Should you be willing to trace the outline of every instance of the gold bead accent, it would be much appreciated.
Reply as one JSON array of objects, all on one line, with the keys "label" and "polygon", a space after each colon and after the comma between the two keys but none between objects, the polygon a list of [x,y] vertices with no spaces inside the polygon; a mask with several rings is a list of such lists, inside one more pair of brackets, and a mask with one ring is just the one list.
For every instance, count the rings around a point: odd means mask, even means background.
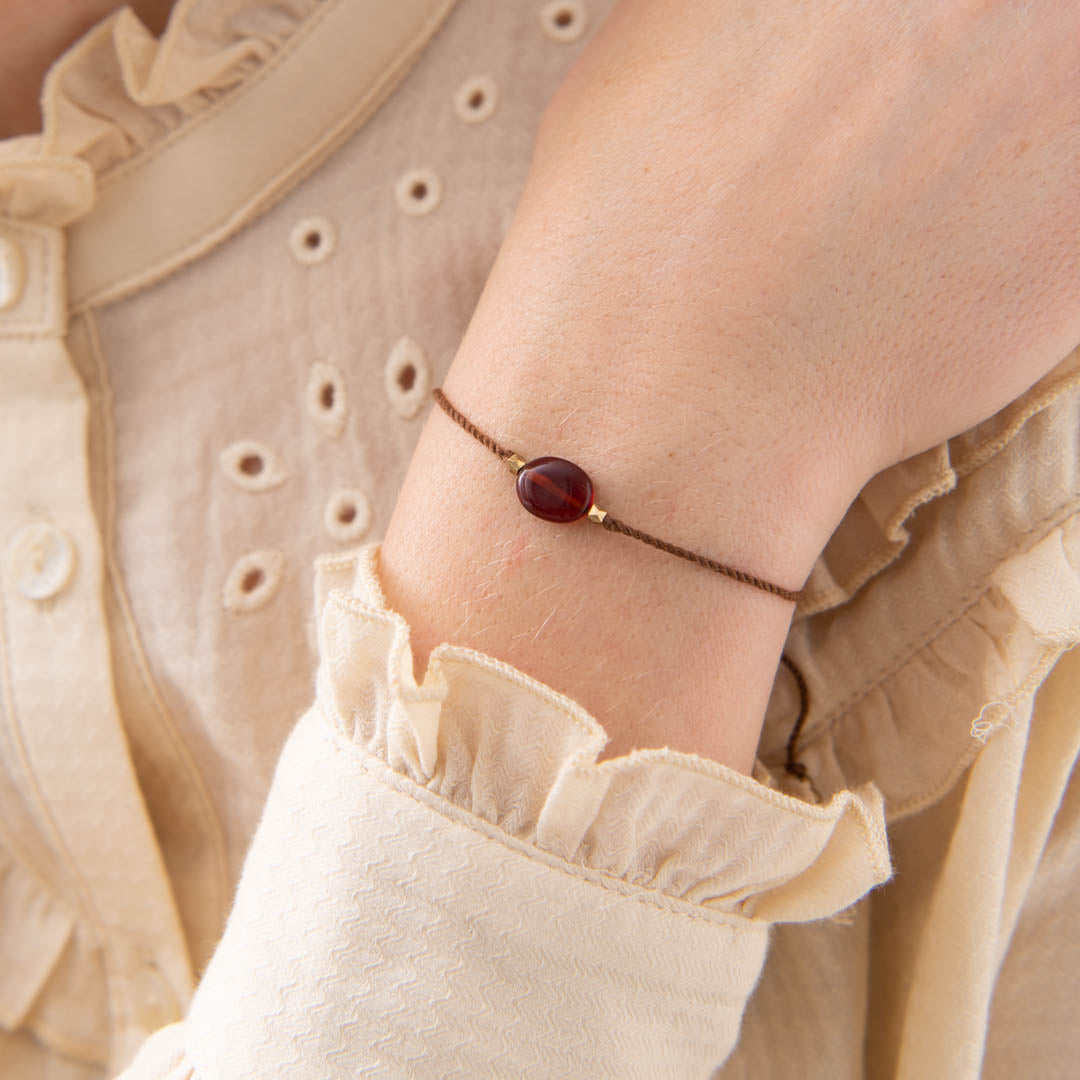
[{"label": "gold bead accent", "polygon": [[590,508],[587,515],[589,519],[597,523],[602,523],[607,515],[607,512],[593,504]]},{"label": "gold bead accent", "polygon": [[515,453],[512,453],[504,459],[510,471],[516,476],[526,464],[525,460]]}]

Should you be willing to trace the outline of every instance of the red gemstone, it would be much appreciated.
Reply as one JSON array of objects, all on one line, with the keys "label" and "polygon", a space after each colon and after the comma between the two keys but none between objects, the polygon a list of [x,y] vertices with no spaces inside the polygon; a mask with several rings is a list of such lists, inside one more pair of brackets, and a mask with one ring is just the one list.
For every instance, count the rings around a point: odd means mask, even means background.
[{"label": "red gemstone", "polygon": [[593,489],[591,480],[582,469],[568,460],[551,456],[543,456],[528,462],[517,474],[516,489],[519,500],[529,512],[545,520],[561,523],[571,522],[586,515],[593,502]]}]

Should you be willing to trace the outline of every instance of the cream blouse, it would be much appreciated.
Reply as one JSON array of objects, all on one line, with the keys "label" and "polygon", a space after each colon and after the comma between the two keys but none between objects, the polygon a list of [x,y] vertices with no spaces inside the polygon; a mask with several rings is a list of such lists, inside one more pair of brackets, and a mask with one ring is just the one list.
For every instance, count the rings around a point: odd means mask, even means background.
[{"label": "cream blouse", "polygon": [[1080,791],[1070,781],[1080,733],[1080,469],[1080,349],[993,419],[873,478],[814,567],[785,648],[807,676],[813,705],[799,746],[811,783],[783,771],[797,692],[780,669],[751,778],[697,756],[656,748],[597,763],[606,734],[576,701],[498,659],[446,642],[415,684],[407,623],[386,605],[379,583],[379,545],[431,397],[450,363],[522,190],[539,114],[612,0],[180,0],[160,42],[126,9],[100,24],[52,68],[44,93],[45,132],[0,144],[0,1076],[14,1080],[238,1080],[249,1077],[554,1077],[964,1080],[1074,1075],[1080,1043],[1074,1012],[1080,965]]}]

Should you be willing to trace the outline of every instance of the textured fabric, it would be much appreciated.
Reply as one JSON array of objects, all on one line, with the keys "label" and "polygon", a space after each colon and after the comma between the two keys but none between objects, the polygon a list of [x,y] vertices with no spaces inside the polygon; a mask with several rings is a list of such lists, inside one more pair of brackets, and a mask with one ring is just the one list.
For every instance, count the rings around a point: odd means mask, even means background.
[{"label": "textured fabric", "polygon": [[[823,808],[780,794],[726,767],[664,751],[644,751],[596,765],[604,733],[575,703],[502,663],[466,649],[442,646],[433,652],[422,687],[415,684],[406,622],[385,608],[376,576],[377,543],[359,552],[352,591],[332,591],[323,611],[317,703],[289,736],[226,932],[194,1000],[184,1036],[200,1076],[271,1072],[293,1059],[323,1076],[394,1075],[425,1077],[500,1075],[647,1077],[704,1076],[731,1051],[743,1007],[765,960],[768,921],[753,914],[769,906],[771,919],[807,920],[845,908],[890,873],[877,792],[839,793]],[[339,558],[324,566],[323,591],[350,566]],[[416,1024],[416,1000],[424,1000],[425,1022]]]},{"label": "textured fabric", "polygon": [[[526,0],[288,0],[181,0],[160,43],[127,11],[105,20],[53,67],[45,90],[43,135],[0,142],[0,238],[18,255],[25,287],[0,318],[0,1069],[5,1078],[224,1080],[250,1076],[643,1076],[945,1078],[1072,1075],[1080,1038],[1072,1019],[1080,831],[1073,771],[1080,731],[1080,523],[1080,349],[995,418],[875,477],[857,498],[812,572],[785,648],[806,674],[813,703],[799,748],[813,785],[783,773],[784,748],[797,706],[794,684],[778,672],[752,778],[697,757],[658,749],[597,763],[604,732],[576,702],[496,659],[444,644],[415,686],[406,623],[385,606],[378,583],[378,546],[430,400],[466,327],[524,182],[539,114],[611,0],[574,4],[575,30],[553,31],[549,6]],[[480,85],[491,109],[470,115],[461,91]],[[407,181],[421,174],[429,185],[424,203],[410,201]]]}]

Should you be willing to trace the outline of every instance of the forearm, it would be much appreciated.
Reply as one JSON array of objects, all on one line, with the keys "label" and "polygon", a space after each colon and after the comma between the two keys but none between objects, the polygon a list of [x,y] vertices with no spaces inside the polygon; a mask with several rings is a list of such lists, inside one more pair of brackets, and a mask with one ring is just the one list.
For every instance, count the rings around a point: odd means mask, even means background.
[{"label": "forearm", "polygon": [[[380,552],[387,601],[411,624],[417,678],[422,678],[429,652],[442,641],[468,646],[510,663],[585,705],[612,736],[604,757],[654,745],[694,752],[749,772],[793,609],[791,603],[584,520],[559,526],[528,515],[514,495],[514,478],[498,458],[435,407],[426,423]],[[811,454],[780,421],[745,415],[737,396],[704,397],[694,380],[694,334],[672,334],[662,349],[648,328],[635,335],[632,312],[614,326],[619,291],[577,290],[566,262],[541,256],[539,235],[520,225],[506,243],[444,385],[449,399],[483,430],[527,459],[548,453],[575,461],[593,478],[598,506],[646,532],[789,588],[799,589],[851,497],[847,488],[822,475]]]}]

